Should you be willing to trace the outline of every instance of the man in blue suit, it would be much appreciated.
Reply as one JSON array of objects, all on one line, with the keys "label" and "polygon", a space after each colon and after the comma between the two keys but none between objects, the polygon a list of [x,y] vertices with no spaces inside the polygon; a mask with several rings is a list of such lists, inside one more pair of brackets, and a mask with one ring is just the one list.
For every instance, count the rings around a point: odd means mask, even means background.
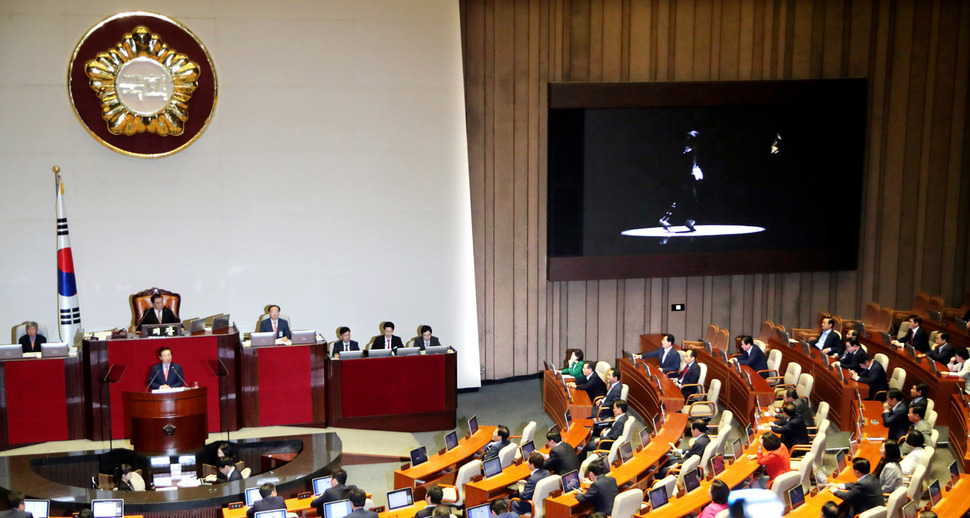
[{"label": "man in blue suit", "polygon": [[686,402],[690,395],[701,392],[700,387],[694,386],[685,386],[699,383],[701,370],[699,365],[696,360],[697,354],[695,350],[691,349],[686,352],[686,366],[678,375],[670,376],[679,378],[677,383],[681,387],[681,391]]},{"label": "man in blue suit", "polygon": [[[755,345],[751,336],[744,336],[741,341],[741,346],[742,352],[740,356],[736,358],[732,358],[732,361],[737,361],[742,365],[747,365],[757,372],[764,371],[768,369],[766,358],[764,353],[761,348]],[[769,373],[761,372],[761,377],[767,377]]]},{"label": "man in blue suit", "polygon": [[635,355],[636,358],[659,358],[661,370],[668,375],[679,372],[681,360],[680,355],[673,348],[675,340],[674,335],[670,334],[665,334],[662,339],[661,348],[641,355]]},{"label": "man in blue suit", "polygon": [[354,509],[348,516],[350,518],[378,518],[378,513],[364,509],[364,506],[367,498],[364,490],[355,487],[354,489],[350,490],[347,495]]},{"label": "man in blue suit", "polygon": [[870,358],[866,352],[863,351],[858,353],[858,360],[862,369],[861,373],[852,375],[856,381],[865,383],[869,385],[870,399],[875,400],[877,393],[888,390],[888,380],[885,371],[880,363]]},{"label": "man in blue suit", "polygon": [[840,346],[841,339],[837,331],[833,329],[835,321],[832,317],[823,317],[821,325],[822,332],[819,337],[810,343],[810,345],[824,352],[833,349],[838,349]]},{"label": "man in blue suit", "polygon": [[269,308],[270,319],[264,319],[260,324],[259,332],[275,332],[275,338],[282,338],[291,339],[291,333],[288,322],[287,320],[279,318],[280,312],[280,307],[277,305],[271,305]]},{"label": "man in blue suit", "polygon": [[531,501],[533,497],[537,483],[544,478],[550,476],[550,472],[542,468],[545,460],[541,453],[533,450],[528,459],[529,466],[532,470],[518,499],[512,502],[509,510],[520,515],[531,513],[532,511],[527,502]]},{"label": "man in blue suit", "polygon": [[896,441],[901,437],[906,434],[910,426],[907,408],[903,394],[899,389],[890,389],[887,393],[887,399],[884,405],[884,411],[882,415],[883,424],[888,430],[888,436],[889,440]]},{"label": "man in blue suit", "polygon": [[172,362],[173,355],[172,350],[168,347],[162,347],[159,351],[158,356],[160,363],[154,365],[151,369],[149,376],[149,388],[154,389],[166,389],[170,388],[183,387],[185,383],[181,365]]}]

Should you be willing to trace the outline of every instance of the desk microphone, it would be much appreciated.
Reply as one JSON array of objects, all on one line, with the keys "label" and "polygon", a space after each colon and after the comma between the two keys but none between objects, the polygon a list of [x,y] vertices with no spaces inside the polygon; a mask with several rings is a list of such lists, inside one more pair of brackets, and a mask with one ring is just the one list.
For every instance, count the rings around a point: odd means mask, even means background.
[{"label": "desk microphone", "polygon": [[151,390],[151,385],[157,377],[158,372],[155,372],[155,373],[152,378],[151,378],[147,387],[146,386],[146,391]]},{"label": "desk microphone", "polygon": [[173,368],[174,369],[172,369],[182,382],[183,383],[183,387],[187,387],[187,383],[186,382],[179,372],[178,370]]}]

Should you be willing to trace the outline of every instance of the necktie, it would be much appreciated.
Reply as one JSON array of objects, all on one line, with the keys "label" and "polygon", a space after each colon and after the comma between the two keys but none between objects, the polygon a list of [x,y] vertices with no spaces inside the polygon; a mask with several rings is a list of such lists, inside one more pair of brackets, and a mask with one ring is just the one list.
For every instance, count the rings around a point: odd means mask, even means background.
[{"label": "necktie", "polygon": [[163,363],[163,375],[166,382],[167,382],[169,368],[168,365],[164,365]]},{"label": "necktie", "polygon": [[684,369],[680,377],[682,381],[684,377],[685,377],[686,373],[690,367],[690,364],[688,364]]},{"label": "necktie", "polygon": [[162,312],[160,311],[156,311],[156,315],[158,323],[163,323],[162,314]]},{"label": "necktie", "polygon": [[388,349],[392,348],[391,347],[390,342],[391,342],[390,338],[387,338],[386,340],[386,344],[385,348]]},{"label": "necktie", "polygon": [[272,324],[274,335],[275,336],[277,332],[277,323],[276,321],[272,321]]}]

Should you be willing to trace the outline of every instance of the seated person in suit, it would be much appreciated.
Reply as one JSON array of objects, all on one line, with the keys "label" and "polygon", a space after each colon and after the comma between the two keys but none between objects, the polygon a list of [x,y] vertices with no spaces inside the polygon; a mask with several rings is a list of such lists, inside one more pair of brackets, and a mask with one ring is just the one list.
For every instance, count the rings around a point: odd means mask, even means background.
[{"label": "seated person in suit", "polygon": [[529,456],[528,461],[531,472],[520,495],[518,500],[513,501],[510,507],[511,511],[520,515],[533,512],[527,502],[531,501],[533,497],[536,485],[542,479],[550,476],[550,472],[543,468],[545,460],[541,453],[534,451]]},{"label": "seated person in suit", "polygon": [[829,484],[829,489],[838,497],[851,506],[851,516],[855,516],[872,508],[884,505],[879,479],[870,473],[871,467],[867,459],[860,457],[855,457],[852,462],[853,472],[858,482],[841,484]]},{"label": "seated person in suit", "polygon": [[393,334],[395,329],[393,322],[387,321],[382,324],[382,329],[383,335],[374,339],[370,349],[390,349],[395,351],[399,348],[403,347],[403,343],[400,337]]},{"label": "seated person in suit", "polygon": [[352,518],[378,518],[378,513],[364,509],[367,499],[365,491],[358,488],[354,488],[348,492],[347,496],[351,503],[354,509],[347,517]]},{"label": "seated person in suit", "polygon": [[858,360],[860,353],[864,353],[858,340],[848,339],[845,342],[845,351],[839,359],[839,362],[842,368],[858,373],[862,370]]},{"label": "seated person in suit", "polygon": [[583,493],[576,493],[575,498],[581,504],[591,504],[596,512],[607,514],[611,513],[616,496],[620,493],[616,480],[608,476],[603,474],[605,470],[601,460],[593,460],[588,467],[588,477],[592,482],[587,490]]},{"label": "seated person in suit", "polygon": [[590,400],[593,401],[598,397],[606,395],[606,385],[595,371],[595,364],[591,361],[587,361],[584,365],[582,373],[583,376],[568,384],[571,387],[586,391]]},{"label": "seated person in suit", "polygon": [[780,436],[783,443],[790,452],[795,445],[802,444],[808,444],[811,442],[808,436],[807,426],[799,414],[793,403],[787,403],[782,407],[783,412],[787,418],[784,422],[777,422],[771,425],[771,430]]},{"label": "seated person in suit", "polygon": [[620,400],[616,400],[613,405],[613,415],[615,419],[610,427],[602,429],[598,436],[591,438],[584,449],[584,458],[597,449],[601,440],[615,441],[620,437],[623,431],[625,423],[629,420],[629,416],[626,412],[628,408],[627,402]]},{"label": "seated person in suit", "polygon": [[547,441],[546,445],[550,450],[543,465],[544,469],[554,474],[561,475],[580,468],[581,463],[577,454],[574,446],[562,440],[560,432],[551,429],[546,435]]},{"label": "seated person in suit", "polygon": [[431,518],[436,508],[440,506],[443,498],[443,490],[437,484],[433,484],[428,487],[425,500],[426,502],[426,507],[416,513],[415,518]]},{"label": "seated person in suit", "polygon": [[41,344],[47,343],[47,338],[43,335],[38,335],[38,323],[29,320],[26,324],[26,334],[19,339],[19,343],[22,347],[24,353],[41,351]]},{"label": "seated person in suit", "polygon": [[823,317],[821,324],[822,331],[819,337],[809,343],[813,347],[826,353],[826,349],[838,348],[841,340],[837,331],[833,329],[835,322],[834,318],[828,317]]},{"label": "seated person in suit", "polygon": [[755,345],[751,336],[744,336],[741,340],[741,347],[742,351],[740,355],[736,357],[732,357],[731,361],[739,362],[742,365],[747,365],[764,377],[768,376],[768,372],[759,372],[768,370],[767,360],[765,355],[761,348]]},{"label": "seated person in suit", "polygon": [[267,482],[259,486],[259,492],[262,499],[254,503],[254,505],[247,510],[246,514],[248,518],[254,518],[255,513],[259,512],[286,509],[286,504],[284,499],[277,494],[276,487],[273,483]]},{"label": "seated person in suit", "polygon": [[415,342],[415,346],[419,347],[420,351],[425,351],[427,347],[436,346],[441,346],[440,342],[438,338],[432,335],[432,328],[428,325],[422,325],[420,331],[421,335]]},{"label": "seated person in suit", "polygon": [[915,430],[910,430],[905,437],[905,441],[901,448],[906,447],[910,453],[905,454],[900,462],[902,474],[906,476],[912,475],[921,460],[922,454],[925,444],[925,440],[922,434]]},{"label": "seated person in suit", "polygon": [[921,317],[915,314],[909,316],[907,320],[909,324],[909,329],[904,337],[900,340],[892,340],[892,344],[903,348],[906,344],[912,345],[917,352],[925,353],[930,350],[928,337],[926,333],[921,327]]},{"label": "seated person in suit", "polygon": [[10,492],[7,497],[9,510],[0,512],[0,517],[7,518],[32,518],[32,514],[25,511],[25,494],[18,492]]},{"label": "seated person in suit", "polygon": [[963,378],[966,382],[964,388],[965,393],[970,394],[970,360],[970,354],[968,354],[968,348],[960,348],[954,352],[954,355],[948,365],[949,372],[942,374],[947,377],[958,377]]},{"label": "seated person in suit", "polygon": [[219,479],[223,481],[234,481],[243,480],[241,473],[236,469],[235,465],[237,461],[234,457],[225,457],[220,459],[217,465],[220,475]]},{"label": "seated person in suit", "polygon": [[[620,400],[622,393],[622,386],[620,382],[620,370],[615,368],[607,371],[607,378],[608,388],[605,396],[593,410],[592,416],[596,419],[612,419],[613,415],[612,411],[614,402]],[[596,423],[593,430],[598,432],[597,428],[609,426],[609,423]]]},{"label": "seated person in suit", "polygon": [[699,364],[696,362],[697,354],[695,350],[691,349],[686,352],[685,358],[686,362],[685,369],[676,375],[671,375],[671,377],[677,379],[677,384],[681,387],[681,391],[686,402],[690,395],[701,392],[700,387],[694,386],[685,386],[688,385],[697,384],[699,380],[701,371]]},{"label": "seated person in suit", "polygon": [[346,485],[348,475],[345,470],[338,468],[331,473],[331,487],[326,489],[323,493],[312,501],[310,505],[316,509],[319,516],[324,516],[323,507],[325,503],[331,502],[343,499],[346,492],[352,489],[356,489],[356,485]]},{"label": "seated person in suit", "polygon": [[140,329],[142,325],[151,324],[169,324],[180,323],[179,319],[170,308],[165,307],[163,298],[161,294],[156,293],[151,296],[152,307],[143,313],[142,317],[137,326]]},{"label": "seated person in suit", "polygon": [[870,399],[875,400],[879,392],[888,390],[888,380],[885,371],[880,363],[875,361],[864,352],[859,352],[858,359],[862,370],[859,374],[854,373],[853,378],[857,381],[865,383],[869,385]]},{"label": "seated person in suit", "polygon": [[929,387],[927,383],[922,381],[917,381],[911,386],[910,393],[911,400],[909,404],[919,403],[928,404],[927,396],[929,391]]},{"label": "seated person in suit", "polygon": [[702,457],[707,446],[710,444],[711,440],[707,433],[707,425],[705,421],[701,419],[696,419],[690,422],[690,434],[694,441],[692,445],[686,450],[682,450],[672,443],[669,444],[673,457],[664,464],[659,470],[658,479],[665,477],[668,471],[694,455]]},{"label": "seated person in suit", "polygon": [[519,518],[520,514],[510,510],[509,503],[504,499],[500,498],[496,500],[493,500],[490,506],[491,516],[498,518]]},{"label": "seated person in suit", "polygon": [[[936,448],[936,445],[931,442],[932,427],[931,429],[929,422],[924,419],[927,409],[926,403],[914,403],[909,405],[909,412],[907,415],[907,424],[910,424],[909,431],[915,431],[920,433],[923,437],[925,445]],[[900,449],[901,455],[906,455],[911,451],[912,447],[907,444],[903,444]]]},{"label": "seated person in suit", "polygon": [[487,460],[498,457],[499,453],[502,448],[511,444],[510,438],[510,432],[507,426],[503,425],[499,425],[493,433],[492,442],[486,446],[482,460]]},{"label": "seated person in suit", "polygon": [[822,350],[823,353],[833,357],[839,357],[844,354],[846,349],[845,345],[848,339],[858,340],[858,331],[855,329],[849,329],[841,339],[831,347]]},{"label": "seated person in suit", "polygon": [[279,318],[280,312],[280,307],[277,305],[271,305],[268,312],[271,318],[262,320],[260,324],[259,332],[274,332],[277,339],[281,338],[285,338],[288,340],[292,338],[290,328],[287,320]]},{"label": "seated person in suit", "polygon": [[659,358],[661,370],[668,375],[679,372],[680,368],[681,360],[680,354],[673,348],[675,341],[674,335],[670,334],[665,334],[662,339],[661,348],[644,354],[634,355],[635,359],[648,358]]},{"label": "seated person in suit", "polygon": [[829,501],[824,504],[821,510],[821,518],[839,518],[840,516],[838,505],[833,501]]},{"label": "seated person in suit", "polygon": [[926,356],[944,365],[948,363],[955,353],[955,348],[949,343],[950,335],[944,331],[936,334],[931,350],[920,356]]},{"label": "seated person in suit", "polygon": [[130,492],[133,491],[144,491],[146,488],[144,480],[132,467],[130,464],[122,463],[117,474],[117,490]]},{"label": "seated person in suit", "polygon": [[152,389],[164,389],[180,387],[184,387],[184,378],[181,365],[172,362],[173,355],[171,349],[167,347],[163,347],[158,351],[158,356],[160,363],[153,365],[150,372],[149,379],[150,379],[149,386]]},{"label": "seated person in suit", "polygon": [[883,424],[888,430],[888,439],[891,441],[897,441],[900,437],[904,436],[909,428],[910,423],[907,417],[907,408],[902,391],[895,389],[890,389],[887,393],[886,401],[883,406],[884,410],[882,417]]},{"label": "seated person in suit", "polygon": [[358,343],[359,342],[351,340],[351,328],[344,326],[338,329],[339,340],[334,343],[333,346],[332,354],[336,359],[342,351],[356,351],[360,350]]},{"label": "seated person in suit", "polygon": [[582,350],[576,349],[571,352],[570,358],[567,363],[567,368],[561,370],[562,374],[571,376],[574,378],[579,378],[582,374],[582,370],[584,363],[584,355]]},{"label": "seated person in suit", "polygon": [[[806,398],[800,398],[797,393],[796,389],[790,387],[785,390],[784,400],[784,404],[790,403],[794,405],[798,414],[802,419],[806,426],[815,426],[814,415],[809,402]],[[782,413],[779,413],[774,416],[780,425],[788,419],[786,415]]]}]

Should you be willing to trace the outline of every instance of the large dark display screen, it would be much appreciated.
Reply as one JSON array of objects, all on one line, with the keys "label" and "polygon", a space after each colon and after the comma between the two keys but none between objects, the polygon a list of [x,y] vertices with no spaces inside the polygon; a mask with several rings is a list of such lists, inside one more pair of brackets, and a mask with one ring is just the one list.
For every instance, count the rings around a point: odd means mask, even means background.
[{"label": "large dark display screen", "polygon": [[549,90],[548,147],[548,279],[567,280],[856,269],[866,137],[867,82],[863,79],[838,80],[740,82],[551,84]]}]

